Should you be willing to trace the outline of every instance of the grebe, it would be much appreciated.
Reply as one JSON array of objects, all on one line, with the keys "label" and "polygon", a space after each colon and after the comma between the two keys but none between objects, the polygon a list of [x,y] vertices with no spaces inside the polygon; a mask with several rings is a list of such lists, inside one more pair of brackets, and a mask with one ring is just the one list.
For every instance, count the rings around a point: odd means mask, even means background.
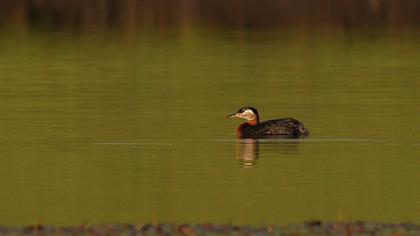
[{"label": "grebe", "polygon": [[259,118],[258,111],[253,107],[242,107],[235,113],[227,116],[226,118],[230,118],[235,117],[243,118],[247,120],[247,122],[240,125],[237,129],[237,136],[241,138],[273,138],[277,137],[282,138],[297,138],[307,136],[309,132],[300,121],[292,118],[288,118],[272,120],[268,120],[260,123]]}]

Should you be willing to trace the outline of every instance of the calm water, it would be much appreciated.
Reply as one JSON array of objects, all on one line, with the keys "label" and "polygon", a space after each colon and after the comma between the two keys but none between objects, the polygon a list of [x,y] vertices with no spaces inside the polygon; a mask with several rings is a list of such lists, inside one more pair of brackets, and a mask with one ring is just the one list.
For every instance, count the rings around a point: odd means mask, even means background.
[{"label": "calm water", "polygon": [[[36,33],[9,32],[0,32],[0,189],[0,222],[9,226],[36,223],[67,225],[85,223],[156,222],[223,223],[253,224],[270,223],[288,224],[314,219],[330,221],[345,220],[365,220],[389,222],[420,221],[420,34],[412,32],[397,34],[357,32],[226,32],[140,33],[136,35],[122,35],[116,32],[90,34]],[[284,117],[294,117],[302,120],[311,131],[311,136],[303,140],[235,140],[235,130],[241,121],[223,118],[245,104],[257,107],[263,120]]]}]

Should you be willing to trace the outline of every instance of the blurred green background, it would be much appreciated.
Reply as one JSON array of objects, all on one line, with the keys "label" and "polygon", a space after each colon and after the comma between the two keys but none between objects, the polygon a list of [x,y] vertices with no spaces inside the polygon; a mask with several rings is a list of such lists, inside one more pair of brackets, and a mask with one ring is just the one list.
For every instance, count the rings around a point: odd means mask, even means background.
[{"label": "blurred green background", "polygon": [[[419,158],[420,144],[420,66],[419,1],[413,1],[146,1],[0,1],[0,163],[0,223],[4,225],[48,224],[75,225],[86,223],[165,222],[263,224],[271,223],[286,224],[309,220],[338,221],[420,222]],[[305,140],[236,141],[235,130],[241,121],[223,119],[243,105],[257,106],[262,120],[292,116],[304,122],[312,135]]]}]

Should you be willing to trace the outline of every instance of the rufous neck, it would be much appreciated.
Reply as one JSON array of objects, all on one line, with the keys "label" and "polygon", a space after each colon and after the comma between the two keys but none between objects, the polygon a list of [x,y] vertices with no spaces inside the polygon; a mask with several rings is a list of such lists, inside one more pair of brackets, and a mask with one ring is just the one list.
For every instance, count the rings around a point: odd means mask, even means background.
[{"label": "rufous neck", "polygon": [[255,119],[247,121],[247,124],[251,126],[257,125],[258,123],[258,119]]}]

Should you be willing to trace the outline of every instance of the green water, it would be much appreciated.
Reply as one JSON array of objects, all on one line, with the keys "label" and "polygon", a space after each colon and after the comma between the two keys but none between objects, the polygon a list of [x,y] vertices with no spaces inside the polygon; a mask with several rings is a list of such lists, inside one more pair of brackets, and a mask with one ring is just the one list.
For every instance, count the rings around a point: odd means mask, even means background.
[{"label": "green water", "polygon": [[[420,37],[419,33],[319,32],[201,32],[197,31],[124,34],[117,32],[78,34],[6,31],[0,33],[0,223],[8,226],[37,223],[61,225],[108,223],[164,222],[261,224],[266,223],[288,224],[315,219],[326,221],[359,220],[390,222],[420,222]],[[223,118],[245,104],[258,107],[262,120],[285,117],[294,117],[304,122],[311,132],[310,138],[298,141],[237,141],[234,132],[241,121]]]}]

